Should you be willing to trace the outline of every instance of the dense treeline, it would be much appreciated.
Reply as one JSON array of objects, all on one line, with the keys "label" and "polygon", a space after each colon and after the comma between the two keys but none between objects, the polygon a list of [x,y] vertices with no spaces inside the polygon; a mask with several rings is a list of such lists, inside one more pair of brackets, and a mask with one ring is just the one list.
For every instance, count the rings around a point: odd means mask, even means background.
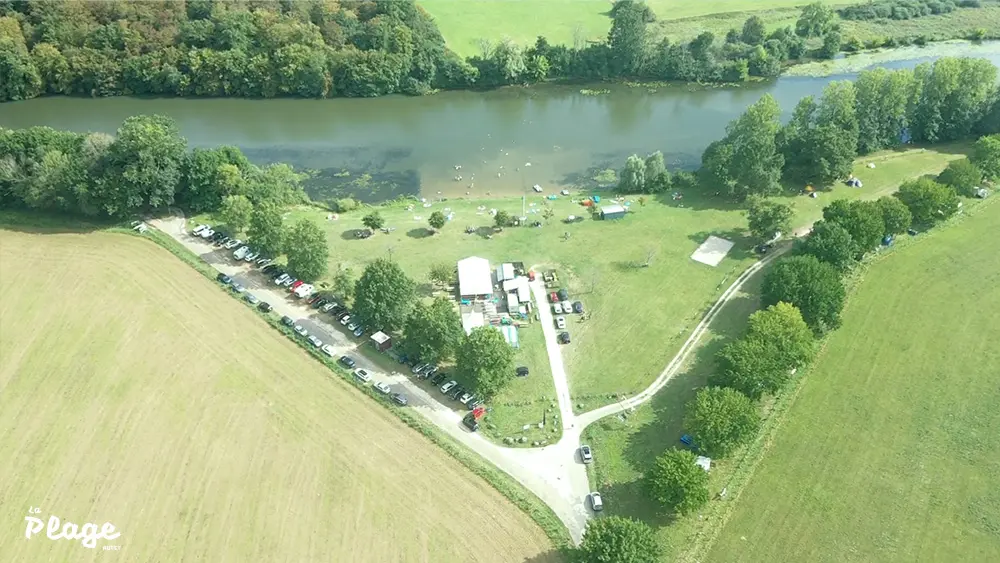
[{"label": "dense treeline", "polygon": [[421,94],[433,88],[467,87],[474,82],[475,70],[444,47],[444,41],[431,19],[410,0],[386,0],[333,2],[324,0],[231,2],[218,0],[159,1],[131,0],[102,2],[26,2],[0,1],[0,101],[24,99],[47,93],[92,96],[137,95],[263,97],[288,96],[319,97],[348,96],[374,96],[398,92]]},{"label": "dense treeline", "polygon": [[[855,82],[842,81],[830,83],[819,98],[808,96],[798,103],[789,122],[781,125],[780,108],[771,96],[765,96],[729,125],[725,137],[710,144],[703,153],[699,181],[706,190],[724,193],[740,201],[754,195],[767,197],[779,193],[784,183],[801,187],[807,184],[822,186],[847,179],[856,156],[880,150],[895,148],[909,142],[928,143],[947,142],[1000,131],[1000,96],[996,87],[997,69],[985,59],[943,58],[933,64],[925,63],[912,70],[876,69],[862,72]],[[626,162],[618,189],[625,193],[653,193],[665,191],[677,183],[662,166],[662,158],[654,154],[645,160],[633,154]],[[655,180],[650,182],[651,175],[644,170],[655,170]]]},{"label": "dense treeline", "polygon": [[411,0],[330,1],[228,0],[65,2],[0,0],[0,101],[19,100],[46,94],[94,96],[133,95],[270,97],[376,96],[393,93],[421,94],[437,88],[493,87],[508,84],[524,84],[550,79],[598,80],[619,78],[713,82],[741,82],[751,76],[776,77],[785,62],[807,55],[806,38],[823,37],[822,44],[809,55],[828,58],[840,50],[841,40],[833,12],[819,3],[806,8],[796,26],[767,31],[761,18],[751,15],[740,30],[732,29],[722,39],[707,31],[688,43],[674,43],[665,38],[656,42],[648,28],[655,17],[647,5],[633,0],[618,0],[611,9],[612,24],[606,41],[577,46],[551,45],[543,36],[527,49],[506,40],[484,45],[482,54],[464,61],[448,50],[432,19]]},{"label": "dense treeline", "polygon": [[253,165],[236,146],[187,151],[186,142],[171,119],[160,116],[137,116],[126,119],[115,136],[100,133],[80,134],[42,127],[14,130],[0,129],[0,206],[21,206],[34,209],[92,216],[127,217],[177,204],[193,212],[218,211],[231,198],[243,198],[253,205],[271,203],[281,206],[304,201],[306,197],[301,187],[302,176],[286,164],[274,164],[264,167]]},{"label": "dense treeline", "polygon": [[837,10],[840,17],[846,20],[868,20],[885,19],[904,20],[922,17],[930,15],[947,14],[960,7],[980,7],[982,3],[978,0],[878,0],[878,1],[848,6]]}]

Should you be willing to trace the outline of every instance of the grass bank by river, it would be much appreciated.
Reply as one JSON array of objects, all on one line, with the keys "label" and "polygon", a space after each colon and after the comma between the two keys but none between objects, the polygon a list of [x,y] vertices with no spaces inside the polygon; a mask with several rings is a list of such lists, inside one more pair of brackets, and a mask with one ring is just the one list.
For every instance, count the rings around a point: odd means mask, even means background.
[{"label": "grass bank by river", "polygon": [[[862,70],[878,65],[890,65],[895,62],[944,57],[994,57],[1000,55],[1000,41],[990,41],[978,43],[962,40],[951,40],[929,44],[925,46],[911,46],[867,51],[828,61],[815,61],[790,67],[784,72],[784,76],[822,77],[856,73]],[[1000,10],[996,13],[1000,16]]]}]

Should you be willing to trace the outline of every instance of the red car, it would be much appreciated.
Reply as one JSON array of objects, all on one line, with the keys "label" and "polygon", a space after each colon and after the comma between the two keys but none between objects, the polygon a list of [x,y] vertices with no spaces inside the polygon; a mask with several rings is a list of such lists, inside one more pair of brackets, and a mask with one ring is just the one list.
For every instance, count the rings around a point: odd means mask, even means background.
[{"label": "red car", "polygon": [[299,286],[303,285],[304,281],[298,280],[290,286],[290,291],[294,292]]},{"label": "red car", "polygon": [[549,300],[554,303],[559,301],[559,299],[557,293],[553,292],[549,294]]}]

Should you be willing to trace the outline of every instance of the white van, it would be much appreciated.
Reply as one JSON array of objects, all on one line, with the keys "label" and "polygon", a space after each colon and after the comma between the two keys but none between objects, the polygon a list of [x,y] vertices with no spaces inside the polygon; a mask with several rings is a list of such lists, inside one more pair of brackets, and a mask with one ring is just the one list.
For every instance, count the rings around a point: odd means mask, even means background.
[{"label": "white van", "polygon": [[234,259],[239,260],[243,260],[249,251],[249,246],[242,246],[233,253]]}]

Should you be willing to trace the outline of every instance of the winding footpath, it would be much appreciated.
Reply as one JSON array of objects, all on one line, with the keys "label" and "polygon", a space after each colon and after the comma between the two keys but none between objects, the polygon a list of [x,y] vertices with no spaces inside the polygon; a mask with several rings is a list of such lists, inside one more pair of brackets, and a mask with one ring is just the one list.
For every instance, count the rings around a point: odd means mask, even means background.
[{"label": "winding footpath", "polygon": [[[462,415],[440,401],[405,375],[394,372],[388,374],[365,356],[364,339],[358,340],[347,334],[345,330],[300,302],[290,300],[286,292],[274,286],[268,278],[231,259],[231,252],[219,249],[188,233],[183,216],[150,220],[151,225],[169,235],[217,270],[232,277],[260,299],[269,302],[278,314],[289,316],[335,349],[335,355],[350,354],[359,367],[368,370],[376,379],[389,383],[393,391],[403,391],[411,399],[408,406],[453,438],[501,469],[536,495],[549,506],[566,526],[575,543],[580,543],[588,520],[592,515],[586,503],[590,489],[586,469],[578,453],[582,432],[586,427],[600,419],[635,407],[649,400],[677,374],[723,307],[751,277],[790,247],[785,246],[752,265],[733,282],[710,308],[681,348],[651,385],[636,395],[579,415],[573,413],[568,380],[544,286],[538,279],[530,285],[537,306],[557,395],[563,432],[560,442],[544,447],[531,449],[509,448],[489,442],[478,433],[470,432],[461,424]],[[795,234],[801,236],[809,228]]]}]

